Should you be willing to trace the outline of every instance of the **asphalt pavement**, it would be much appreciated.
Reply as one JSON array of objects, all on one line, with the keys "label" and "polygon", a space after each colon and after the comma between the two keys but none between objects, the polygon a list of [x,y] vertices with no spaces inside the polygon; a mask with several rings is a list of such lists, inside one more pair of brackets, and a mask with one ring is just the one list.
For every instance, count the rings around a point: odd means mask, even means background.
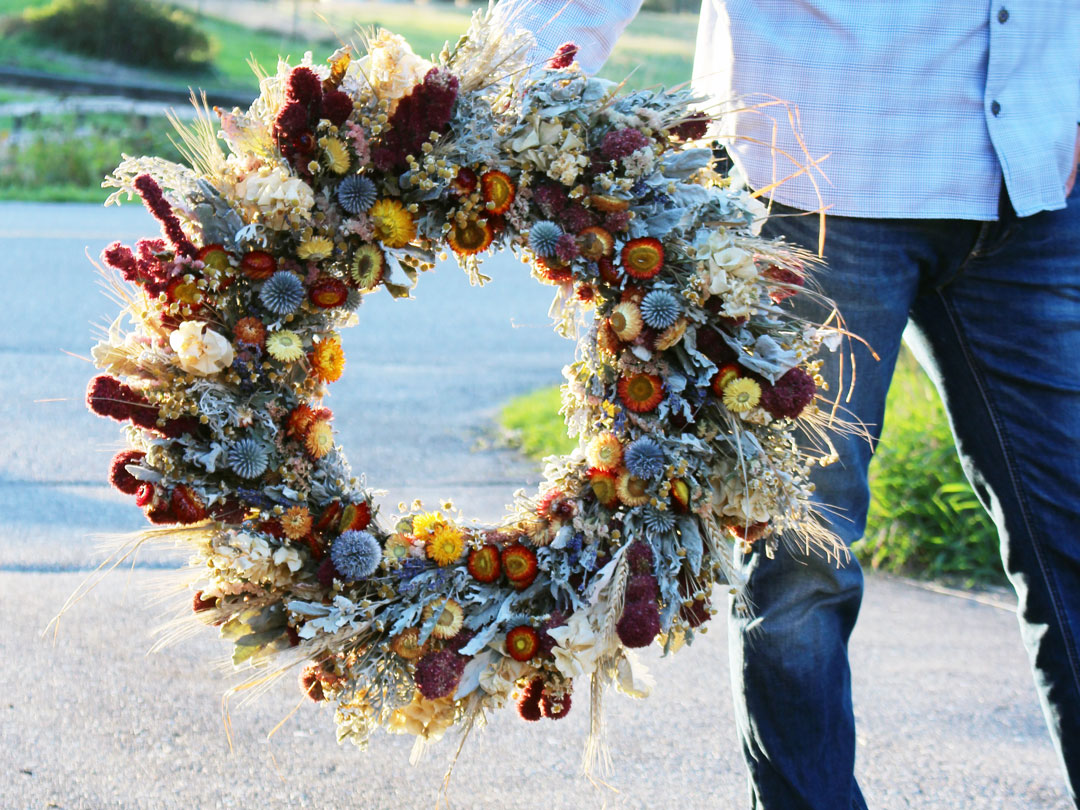
[{"label": "asphalt pavement", "polygon": [[[268,740],[266,735],[297,706],[299,692],[288,678],[249,706],[232,705],[232,751],[223,724],[220,695],[230,682],[219,663],[228,650],[209,632],[152,656],[145,655],[164,609],[151,594],[177,554],[146,554],[129,570],[115,573],[67,615],[55,640],[39,635],[53,614],[99,558],[92,535],[135,530],[143,521],[136,507],[104,485],[110,456],[119,446],[119,427],[84,411],[82,395],[93,370],[86,360],[94,331],[118,310],[101,293],[89,259],[111,241],[155,234],[155,226],[136,205],[104,210],[94,206],[0,204],[0,300],[6,304],[0,327],[0,614],[0,808],[426,808],[435,806],[454,739],[433,746],[417,766],[409,766],[411,739],[379,735],[367,753],[335,743],[329,711],[305,704]],[[539,471],[513,451],[490,448],[493,415],[507,398],[557,380],[574,347],[552,333],[546,315],[551,291],[531,281],[526,268],[508,256],[486,262],[493,283],[478,290],[451,263],[421,277],[415,301],[371,295],[360,309],[360,325],[342,335],[349,366],[328,402],[356,473],[364,473],[390,509],[400,501],[453,499],[467,514],[490,522],[500,517],[515,488],[535,484]],[[1041,715],[1009,600],[1001,593],[976,597],[873,575],[851,646],[859,737],[857,772],[871,808],[1069,808]],[[468,740],[446,799],[453,808],[732,808],[745,806],[744,772],[733,728],[722,621],[696,644],[667,661],[649,654],[657,691],[643,702],[612,694],[605,703],[615,770],[605,788],[592,785],[577,772],[589,716],[584,692],[565,722],[525,724],[508,709]]]}]

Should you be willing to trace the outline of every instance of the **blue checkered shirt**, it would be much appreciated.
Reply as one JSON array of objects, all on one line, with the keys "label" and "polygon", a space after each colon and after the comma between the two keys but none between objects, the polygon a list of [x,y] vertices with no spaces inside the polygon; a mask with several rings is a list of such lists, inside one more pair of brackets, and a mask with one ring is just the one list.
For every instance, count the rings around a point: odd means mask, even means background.
[{"label": "blue checkered shirt", "polygon": [[[703,0],[693,73],[695,86],[723,109],[719,128],[737,165],[754,188],[766,187],[820,161],[772,190],[773,199],[809,211],[825,206],[830,213],[858,217],[997,219],[1002,179],[1019,216],[1065,207],[1064,184],[1072,168],[1080,114],[1080,4],[1075,0],[907,0]],[[587,72],[598,71],[642,0],[502,0],[500,14],[537,35],[537,60],[568,40],[580,45],[579,61]]]}]

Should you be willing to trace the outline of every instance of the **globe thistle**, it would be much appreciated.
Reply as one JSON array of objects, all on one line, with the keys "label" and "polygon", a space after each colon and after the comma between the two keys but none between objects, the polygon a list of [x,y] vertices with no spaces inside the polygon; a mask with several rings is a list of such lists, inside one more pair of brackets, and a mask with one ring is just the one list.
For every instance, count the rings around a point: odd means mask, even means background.
[{"label": "globe thistle", "polygon": [[294,312],[304,300],[305,294],[303,283],[294,275],[287,271],[277,271],[266,282],[260,292],[260,300],[265,308],[272,313],[279,316],[285,316]]},{"label": "globe thistle", "polygon": [[671,510],[661,510],[651,507],[647,507],[644,511],[644,522],[646,529],[650,534],[657,535],[667,534],[673,531],[675,527],[675,517]]},{"label": "globe thistle", "polygon": [[549,257],[555,254],[559,240],[563,234],[562,230],[556,223],[544,220],[536,223],[529,231],[529,245],[538,256]]},{"label": "globe thistle", "polygon": [[335,568],[343,580],[351,582],[368,578],[375,572],[382,557],[382,550],[376,538],[366,531],[346,531],[335,540],[331,548],[331,558]]},{"label": "globe thistle", "polygon": [[250,437],[242,439],[230,446],[227,452],[227,458],[229,465],[236,474],[243,478],[253,479],[263,474],[267,468],[269,461],[269,455],[264,445],[256,439]]},{"label": "globe thistle", "polygon": [[351,175],[343,180],[338,187],[337,194],[339,203],[346,212],[352,215],[357,215],[365,212],[373,206],[377,198],[377,190],[375,184],[368,177],[361,175]]},{"label": "globe thistle", "polygon": [[673,325],[681,314],[681,307],[675,295],[666,290],[656,289],[647,294],[642,300],[640,308],[642,317],[646,324],[654,329],[663,330]]},{"label": "globe thistle", "polygon": [[664,468],[665,459],[663,451],[658,443],[649,436],[642,436],[627,446],[624,456],[624,461],[626,468],[633,476],[647,480],[653,479],[660,475]]}]

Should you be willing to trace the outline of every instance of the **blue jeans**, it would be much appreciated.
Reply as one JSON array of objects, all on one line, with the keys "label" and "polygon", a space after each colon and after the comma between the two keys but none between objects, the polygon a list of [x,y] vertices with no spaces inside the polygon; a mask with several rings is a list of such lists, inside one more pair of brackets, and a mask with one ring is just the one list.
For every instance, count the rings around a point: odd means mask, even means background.
[{"label": "blue jeans", "polygon": [[[851,331],[867,340],[881,358],[876,363],[865,348],[855,344],[857,379],[850,407],[877,439],[902,334],[910,319],[909,341],[943,396],[966,475],[997,525],[1005,569],[1019,599],[1019,621],[1046,719],[1075,801],[1080,780],[1080,279],[1080,194],[1074,193],[1067,209],[1018,219],[1004,197],[1001,221],[827,219],[825,270],[819,277],[824,292],[836,302]],[[744,559],[754,616],[731,615],[730,640],[736,717],[750,776],[751,806],[768,810],[837,810],[867,807],[853,776],[855,742],[847,643],[857,617],[863,590],[862,572],[854,560],[840,569],[820,558],[797,561],[781,550],[773,560],[755,550]],[[874,447],[863,438],[839,439],[840,461],[816,475],[816,498],[840,509],[831,526],[847,544],[862,537],[869,500],[867,469]],[[765,232],[816,250],[819,219],[779,205]],[[839,353],[827,357],[824,373],[836,395]]]}]

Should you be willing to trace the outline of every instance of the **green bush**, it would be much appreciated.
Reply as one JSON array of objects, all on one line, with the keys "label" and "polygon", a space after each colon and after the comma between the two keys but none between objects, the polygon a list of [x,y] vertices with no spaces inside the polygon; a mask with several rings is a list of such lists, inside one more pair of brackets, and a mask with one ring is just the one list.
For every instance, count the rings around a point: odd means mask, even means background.
[{"label": "green bush", "polygon": [[941,403],[934,388],[913,357],[905,350],[901,355],[889,394],[882,438],[870,470],[871,502],[865,538],[854,546],[861,559],[873,568],[973,583],[1004,581],[996,531],[963,474]]},{"label": "green bush", "polygon": [[16,137],[0,132],[0,197],[7,199],[104,199],[106,195],[101,189],[101,180],[117,166],[123,154],[155,154],[175,161],[181,157],[169,139],[173,128],[163,119],[153,119],[143,127],[139,119],[117,114],[101,115],[77,123],[73,114],[40,117],[25,125],[25,132]]},{"label": "green bush", "polygon": [[195,24],[193,17],[180,9],[151,0],[54,0],[48,6],[27,9],[7,26],[8,33],[25,32],[46,47],[72,51],[89,57],[112,60],[135,66],[168,70],[204,70],[209,67],[213,55],[210,38]]},{"label": "green bush", "polygon": [[[935,390],[912,356],[904,349],[889,394],[883,437],[870,471],[872,498],[865,537],[854,546],[861,561],[873,568],[908,575],[943,579],[964,584],[1005,583],[994,529],[962,473],[942,406]],[[511,432],[524,452],[537,459],[551,454],[568,452],[576,443],[568,438],[559,412],[559,390],[552,386],[512,400],[502,411],[501,424]]]}]

